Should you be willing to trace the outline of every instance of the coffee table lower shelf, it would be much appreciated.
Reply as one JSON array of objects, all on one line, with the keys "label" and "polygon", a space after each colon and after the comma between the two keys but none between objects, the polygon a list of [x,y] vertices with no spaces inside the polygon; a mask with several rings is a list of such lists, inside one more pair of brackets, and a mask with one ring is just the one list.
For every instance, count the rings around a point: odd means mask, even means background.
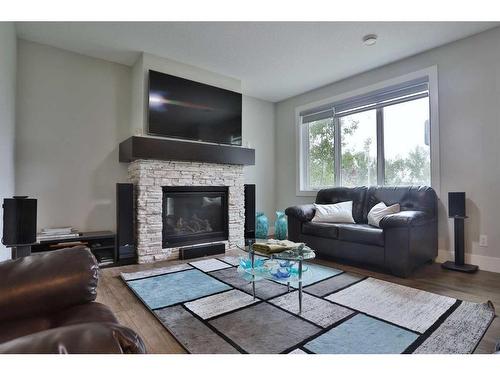
[{"label": "coffee table lower shelf", "polygon": [[[279,279],[275,277],[269,273],[260,271],[254,267],[255,263],[255,254],[254,250],[249,252],[249,257],[251,261],[251,267],[247,269],[243,269],[240,265],[239,269],[247,276],[251,276],[252,290],[253,298],[256,299],[256,283],[260,280],[265,279],[278,282],[278,281],[287,282],[288,292],[290,292],[290,283],[293,281],[298,283],[298,292],[299,314],[300,316],[302,314],[303,296],[303,272],[304,268],[303,264],[304,260],[299,258],[294,260],[286,259],[289,261],[294,262],[298,264],[297,276],[295,277],[291,276],[286,279]],[[276,259],[280,259],[272,255],[270,255],[270,260]]]}]

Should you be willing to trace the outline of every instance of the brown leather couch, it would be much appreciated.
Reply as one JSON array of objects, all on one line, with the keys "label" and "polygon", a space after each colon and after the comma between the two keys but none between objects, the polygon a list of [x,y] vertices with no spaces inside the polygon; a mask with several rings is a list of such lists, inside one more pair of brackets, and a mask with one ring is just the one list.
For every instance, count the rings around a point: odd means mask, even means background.
[{"label": "brown leather couch", "polygon": [[145,347],[140,337],[132,330],[119,324],[116,318],[109,308],[102,304],[95,302],[98,279],[98,265],[92,253],[86,247],[74,247],[30,256],[14,260],[0,262],[0,353],[96,353],[145,353]]}]

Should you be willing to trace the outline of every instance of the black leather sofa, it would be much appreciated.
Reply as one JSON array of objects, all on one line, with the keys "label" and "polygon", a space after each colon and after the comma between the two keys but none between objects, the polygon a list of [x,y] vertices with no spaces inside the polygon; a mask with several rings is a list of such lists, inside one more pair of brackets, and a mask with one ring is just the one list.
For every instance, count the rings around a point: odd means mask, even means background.
[{"label": "black leather sofa", "polygon": [[[310,222],[316,212],[313,204],[290,207],[286,209],[288,220],[288,238],[293,241],[303,242],[316,250],[318,257],[330,258],[336,261],[345,261],[362,265],[373,266],[401,277],[407,277],[417,266],[433,260],[437,257],[437,195],[432,188],[424,186],[390,187],[378,187],[332,188],[320,190],[316,198],[317,204],[330,204],[353,200],[353,218],[357,224],[324,223]],[[401,207],[401,212],[384,217],[380,222],[380,228],[367,225],[367,215],[371,208],[381,201],[388,205],[399,203]]]}]

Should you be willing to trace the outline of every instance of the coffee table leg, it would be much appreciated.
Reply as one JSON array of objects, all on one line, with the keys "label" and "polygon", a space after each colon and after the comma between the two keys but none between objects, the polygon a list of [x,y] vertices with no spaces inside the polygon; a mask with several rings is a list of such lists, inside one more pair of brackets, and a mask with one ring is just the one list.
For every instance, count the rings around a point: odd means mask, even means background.
[{"label": "coffee table leg", "polygon": [[255,277],[254,262],[255,254],[252,250],[251,254],[251,258],[252,276],[252,284],[253,298],[255,301],[256,296],[255,289]]},{"label": "coffee table leg", "polygon": [[299,263],[299,270],[298,268],[299,278],[299,316],[302,312],[302,260],[300,260]]}]

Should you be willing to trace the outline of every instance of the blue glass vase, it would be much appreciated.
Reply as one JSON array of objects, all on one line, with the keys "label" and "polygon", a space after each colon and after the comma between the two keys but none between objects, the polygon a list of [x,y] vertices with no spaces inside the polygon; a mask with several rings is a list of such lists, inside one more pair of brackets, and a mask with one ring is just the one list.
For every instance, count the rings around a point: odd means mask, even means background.
[{"label": "blue glass vase", "polygon": [[269,223],[268,219],[263,212],[257,212],[256,215],[256,230],[255,234],[256,238],[263,239],[267,239],[268,232],[269,228]]},{"label": "blue glass vase", "polygon": [[286,239],[287,235],[287,220],[284,212],[282,211],[276,211],[276,216],[277,218],[275,222],[275,238],[279,240],[283,240]]}]

